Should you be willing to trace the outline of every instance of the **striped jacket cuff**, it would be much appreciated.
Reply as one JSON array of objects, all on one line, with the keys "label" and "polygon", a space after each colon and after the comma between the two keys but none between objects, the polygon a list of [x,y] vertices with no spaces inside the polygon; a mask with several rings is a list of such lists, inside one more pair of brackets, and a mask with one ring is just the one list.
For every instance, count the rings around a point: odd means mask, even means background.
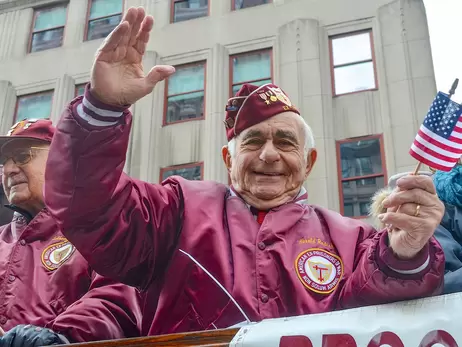
[{"label": "striped jacket cuff", "polygon": [[430,246],[428,242],[424,247],[413,259],[407,260],[398,259],[394,254],[392,250],[388,245],[388,232],[384,231],[381,236],[379,242],[379,256],[389,269],[401,275],[416,275],[422,273],[429,268],[430,262]]},{"label": "striped jacket cuff", "polygon": [[112,126],[118,124],[122,118],[125,110],[126,111],[131,105],[116,107],[105,104],[97,99],[90,91],[90,84],[88,84],[85,89],[84,96],[81,103],[78,104],[76,108],[77,114],[80,118],[90,125],[96,127],[103,127]]}]

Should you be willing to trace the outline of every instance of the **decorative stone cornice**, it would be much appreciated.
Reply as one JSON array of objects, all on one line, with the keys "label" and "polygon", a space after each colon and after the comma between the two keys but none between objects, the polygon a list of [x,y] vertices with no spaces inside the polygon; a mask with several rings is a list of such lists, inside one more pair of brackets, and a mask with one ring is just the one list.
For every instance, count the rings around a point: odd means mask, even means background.
[{"label": "decorative stone cornice", "polygon": [[3,12],[30,7],[32,7],[56,3],[62,2],[62,0],[0,0],[0,13]]}]

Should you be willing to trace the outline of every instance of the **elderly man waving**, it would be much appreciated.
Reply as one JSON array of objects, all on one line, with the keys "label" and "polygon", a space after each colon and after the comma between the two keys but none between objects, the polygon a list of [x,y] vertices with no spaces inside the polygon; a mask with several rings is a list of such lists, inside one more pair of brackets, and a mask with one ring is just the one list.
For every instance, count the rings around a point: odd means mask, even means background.
[{"label": "elderly man waving", "polygon": [[390,210],[381,216],[383,223],[394,225],[393,232],[377,232],[362,222],[346,218],[332,211],[307,204],[307,194],[302,186],[316,160],[312,132],[284,92],[273,84],[261,86],[244,85],[226,107],[226,131],[229,143],[222,151],[224,161],[230,172],[232,187],[212,182],[190,181],[174,176],[159,184],[152,184],[128,178],[123,172],[132,118],[128,107],[152,91],[157,83],[175,72],[172,66],[155,66],[145,77],[141,63],[154,19],[146,15],[142,8],[131,8],[97,53],[85,95],[72,101],[64,112],[51,147],[46,176],[46,203],[63,232],[102,275],[113,277],[147,291],[149,305],[144,306],[145,333],[157,334],[229,327],[245,320],[256,321],[268,318],[299,315],[414,298],[440,293],[444,268],[443,252],[431,236],[444,213],[429,177],[404,177],[398,183],[400,190],[389,197],[385,204]]}]

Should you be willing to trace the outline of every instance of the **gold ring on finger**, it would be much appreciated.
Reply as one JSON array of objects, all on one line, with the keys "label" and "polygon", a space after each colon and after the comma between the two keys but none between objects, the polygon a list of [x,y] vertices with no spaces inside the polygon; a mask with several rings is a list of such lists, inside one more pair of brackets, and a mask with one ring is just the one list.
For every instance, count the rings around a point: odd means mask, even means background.
[{"label": "gold ring on finger", "polygon": [[415,212],[414,217],[418,217],[420,215],[420,211],[421,205],[418,204],[416,207],[416,211]]}]

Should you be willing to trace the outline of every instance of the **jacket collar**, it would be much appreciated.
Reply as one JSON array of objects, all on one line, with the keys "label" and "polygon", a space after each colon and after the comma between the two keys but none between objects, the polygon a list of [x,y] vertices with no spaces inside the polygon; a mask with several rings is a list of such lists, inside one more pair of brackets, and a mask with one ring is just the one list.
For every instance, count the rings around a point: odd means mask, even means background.
[{"label": "jacket collar", "polygon": [[17,213],[18,214],[24,217],[27,225],[28,224],[32,221],[33,217],[30,213],[23,209],[17,206],[10,204],[4,205],[4,206],[14,211],[15,213],[13,219],[14,221],[17,217]]},{"label": "jacket collar", "polygon": [[[308,194],[305,188],[302,186],[298,195],[291,201],[287,203],[294,203],[302,205],[302,204],[306,204],[308,200]],[[238,193],[234,190],[233,186],[229,186],[229,196],[232,197],[239,197],[246,205],[249,209],[252,209],[252,206],[246,203]]]}]

